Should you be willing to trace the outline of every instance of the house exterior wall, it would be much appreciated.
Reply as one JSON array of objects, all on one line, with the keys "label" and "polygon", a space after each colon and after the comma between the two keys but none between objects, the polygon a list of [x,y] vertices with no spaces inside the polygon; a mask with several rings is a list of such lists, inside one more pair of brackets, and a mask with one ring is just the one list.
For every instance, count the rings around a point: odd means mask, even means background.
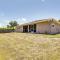
[{"label": "house exterior wall", "polygon": [[[60,33],[60,24],[55,23],[51,23],[50,26],[49,30],[50,28],[50,33],[53,34]],[[54,27],[51,26],[54,25]]]},{"label": "house exterior wall", "polygon": [[60,24],[56,24],[57,33],[60,33]]},{"label": "house exterior wall", "polygon": [[49,24],[47,23],[40,23],[36,24],[36,32],[39,33],[48,33],[49,31]]},{"label": "house exterior wall", "polygon": [[54,23],[51,23],[49,26],[49,32],[50,34],[54,34],[58,33],[58,27],[57,29],[58,25]]},{"label": "house exterior wall", "polygon": [[[50,25],[49,21],[48,23],[44,22],[46,23],[40,23],[36,24],[36,32],[39,33],[46,33],[53,34],[60,33],[60,24],[52,23]],[[54,26],[55,27],[52,26],[53,24]]]},{"label": "house exterior wall", "polygon": [[23,26],[17,26],[16,28],[16,32],[23,32]]}]

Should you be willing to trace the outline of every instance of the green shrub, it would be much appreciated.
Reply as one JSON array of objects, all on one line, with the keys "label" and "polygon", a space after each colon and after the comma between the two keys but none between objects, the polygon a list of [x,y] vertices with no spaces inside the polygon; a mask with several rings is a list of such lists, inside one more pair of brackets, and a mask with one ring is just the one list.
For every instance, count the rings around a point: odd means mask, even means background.
[{"label": "green shrub", "polygon": [[5,33],[14,32],[16,30],[12,28],[0,28],[0,33]]}]

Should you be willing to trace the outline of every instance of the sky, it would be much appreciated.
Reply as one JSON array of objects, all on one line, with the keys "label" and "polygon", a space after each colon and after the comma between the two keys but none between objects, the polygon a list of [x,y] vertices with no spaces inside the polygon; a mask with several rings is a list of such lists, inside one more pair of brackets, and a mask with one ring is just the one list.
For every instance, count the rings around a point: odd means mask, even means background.
[{"label": "sky", "polygon": [[60,19],[60,0],[0,0],[0,28],[2,26],[6,26],[9,22],[10,21],[15,20],[20,24],[32,21],[41,19],[54,18]]}]

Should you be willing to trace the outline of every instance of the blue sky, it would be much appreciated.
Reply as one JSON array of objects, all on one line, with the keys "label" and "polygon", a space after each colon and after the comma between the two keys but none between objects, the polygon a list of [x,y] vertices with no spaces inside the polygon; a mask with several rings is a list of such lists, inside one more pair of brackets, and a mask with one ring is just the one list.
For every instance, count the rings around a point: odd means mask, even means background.
[{"label": "blue sky", "polygon": [[55,18],[56,18],[60,19],[60,0],[0,0],[0,26],[6,26],[4,25],[8,24],[9,21],[14,20],[18,21],[19,24],[27,22],[34,20],[39,19],[52,18],[50,17]]}]

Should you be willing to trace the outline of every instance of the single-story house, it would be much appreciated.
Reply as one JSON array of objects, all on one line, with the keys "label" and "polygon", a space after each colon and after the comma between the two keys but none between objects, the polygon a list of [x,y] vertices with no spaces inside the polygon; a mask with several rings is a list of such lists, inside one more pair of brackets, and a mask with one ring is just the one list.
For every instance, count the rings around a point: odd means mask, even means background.
[{"label": "single-story house", "polygon": [[50,19],[46,19],[38,20],[31,22],[20,25],[19,24],[16,28],[16,32],[28,32],[39,33],[43,33],[47,34],[45,33],[52,34],[60,33],[60,22],[59,21],[52,18]]}]

